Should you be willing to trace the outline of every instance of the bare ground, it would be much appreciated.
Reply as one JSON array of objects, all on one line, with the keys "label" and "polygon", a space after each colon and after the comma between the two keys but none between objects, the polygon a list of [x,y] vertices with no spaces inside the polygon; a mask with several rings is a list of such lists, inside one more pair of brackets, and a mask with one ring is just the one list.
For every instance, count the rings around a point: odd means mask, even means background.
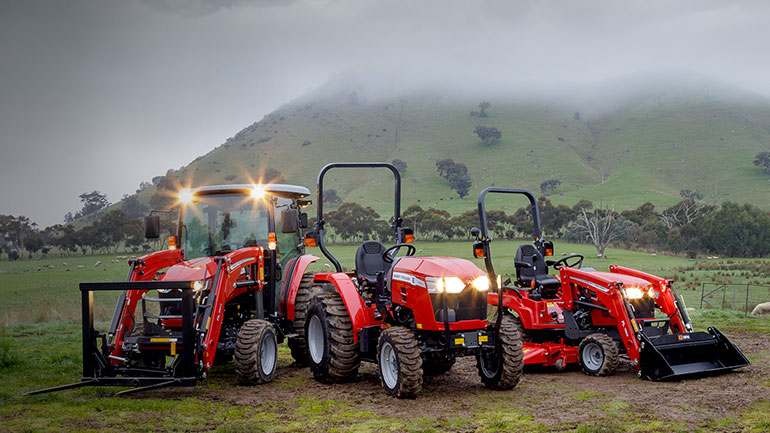
[{"label": "bare ground", "polygon": [[527,370],[519,385],[512,391],[491,391],[481,385],[473,358],[461,358],[449,373],[436,377],[426,377],[422,392],[417,400],[400,400],[387,397],[381,387],[374,364],[362,364],[360,377],[354,382],[328,385],[314,381],[308,369],[292,367],[285,358],[272,383],[255,387],[233,386],[232,371],[222,370],[212,375],[203,386],[195,389],[173,389],[158,391],[170,398],[193,396],[232,405],[253,407],[269,404],[283,409],[279,417],[296,418],[297,398],[339,402],[367,416],[407,419],[448,419],[459,416],[476,416],[485,410],[511,410],[555,430],[574,428],[580,423],[593,422],[630,412],[638,419],[660,420],[690,427],[714,422],[722,417],[738,417],[746,407],[762,399],[770,399],[770,340],[766,335],[749,333],[732,333],[728,336],[752,362],[751,366],[722,375],[669,382],[651,382],[638,379],[635,370],[627,366],[611,377],[589,377],[577,369],[560,372],[554,370],[538,371]]}]

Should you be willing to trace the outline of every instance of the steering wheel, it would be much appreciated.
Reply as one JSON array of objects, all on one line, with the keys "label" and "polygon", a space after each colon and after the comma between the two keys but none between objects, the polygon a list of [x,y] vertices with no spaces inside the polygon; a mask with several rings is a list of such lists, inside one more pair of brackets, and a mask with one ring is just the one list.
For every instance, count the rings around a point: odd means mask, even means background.
[{"label": "steering wheel", "polygon": [[[578,254],[573,254],[562,258],[552,263],[551,265],[556,271],[563,265],[572,268],[578,268],[582,267],[582,263],[585,256]],[[570,263],[567,261],[574,258],[577,258],[577,260]]]},{"label": "steering wheel", "polygon": [[390,247],[385,250],[382,254],[383,260],[387,263],[391,263],[394,261],[394,257],[402,247],[406,247],[408,249],[406,255],[408,256],[412,256],[416,253],[416,249],[413,244],[405,243],[401,243]]}]

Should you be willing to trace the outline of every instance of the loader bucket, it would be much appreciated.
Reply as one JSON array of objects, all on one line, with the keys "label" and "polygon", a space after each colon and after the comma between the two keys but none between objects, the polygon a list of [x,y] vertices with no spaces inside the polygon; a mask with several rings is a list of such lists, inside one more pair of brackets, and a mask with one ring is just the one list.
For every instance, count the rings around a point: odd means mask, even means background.
[{"label": "loader bucket", "polygon": [[668,334],[657,337],[649,337],[641,332],[640,369],[640,378],[656,381],[674,379],[691,376],[714,374],[749,365],[749,361],[735,345],[717,329],[712,327],[707,332],[697,332],[682,334]]}]

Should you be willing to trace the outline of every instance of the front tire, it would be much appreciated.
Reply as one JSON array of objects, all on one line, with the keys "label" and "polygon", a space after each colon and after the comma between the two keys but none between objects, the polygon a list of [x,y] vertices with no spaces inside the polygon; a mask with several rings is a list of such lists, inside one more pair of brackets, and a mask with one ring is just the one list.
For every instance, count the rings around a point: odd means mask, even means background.
[{"label": "front tire", "polygon": [[[502,390],[512,389],[518,384],[522,375],[524,366],[523,357],[522,342],[514,318],[509,315],[504,315],[502,320],[500,329],[496,339],[496,345],[495,349],[480,350],[477,356],[477,369],[482,382],[487,388]],[[489,326],[488,330],[492,331],[495,329]]]},{"label": "front tire", "polygon": [[392,397],[403,398],[416,398],[421,390],[423,380],[422,359],[417,341],[413,333],[404,327],[395,326],[384,330],[379,337],[377,355],[379,377],[382,385],[388,395]]},{"label": "front tire", "polygon": [[314,273],[305,273],[301,280],[295,300],[295,318],[291,325],[297,337],[290,337],[287,344],[291,352],[291,355],[297,366],[304,367],[308,365],[308,353],[307,344],[305,336],[305,324],[308,306],[313,296],[320,292],[321,285],[314,285]]},{"label": "front tire", "polygon": [[608,376],[614,374],[619,362],[619,352],[617,346],[612,338],[605,334],[596,333],[588,336],[581,341],[579,348],[579,359],[581,367],[586,374],[596,376]]},{"label": "front tire", "polygon": [[252,319],[242,325],[237,336],[234,358],[235,369],[238,383],[245,385],[252,385],[270,382],[274,375],[278,356],[276,335],[272,324],[264,320]]},{"label": "front tire", "polygon": [[358,344],[354,342],[354,333],[351,320],[340,296],[337,292],[323,292],[314,297],[310,302],[307,312],[305,327],[305,334],[307,343],[309,367],[315,379],[325,383],[346,381],[356,377],[360,363],[359,356]]}]

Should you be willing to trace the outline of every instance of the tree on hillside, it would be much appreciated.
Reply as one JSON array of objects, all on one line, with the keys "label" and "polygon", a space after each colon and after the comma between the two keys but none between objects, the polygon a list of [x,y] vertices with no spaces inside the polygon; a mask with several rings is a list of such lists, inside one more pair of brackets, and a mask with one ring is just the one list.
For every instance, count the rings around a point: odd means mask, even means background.
[{"label": "tree on hillside", "polygon": [[550,179],[545,181],[540,184],[540,189],[541,193],[547,196],[548,195],[554,191],[557,186],[561,184],[561,180],[557,179]]},{"label": "tree on hillside", "polygon": [[491,107],[491,104],[487,101],[482,101],[479,105],[479,109],[480,109],[479,113],[479,117],[488,117],[486,110],[487,109]]},{"label": "tree on hillside", "polygon": [[740,205],[730,202],[724,202],[719,210],[711,215],[703,224],[703,246],[710,251],[722,255],[745,257],[762,257],[770,253],[770,216],[759,208],[751,204]]},{"label": "tree on hillside", "polygon": [[407,168],[407,164],[405,161],[398,159],[393,159],[391,162],[392,165],[396,167],[400,174],[404,174]]},{"label": "tree on hillside", "polygon": [[483,125],[479,125],[475,127],[473,132],[482,140],[483,144],[487,147],[497,140],[502,138],[501,131],[494,127],[488,127]]},{"label": "tree on hillside", "polygon": [[439,175],[447,180],[451,189],[455,190],[461,198],[465,197],[468,193],[472,183],[467,171],[467,167],[461,163],[455,163],[451,158],[437,161],[436,165]]},{"label": "tree on hillside", "polygon": [[587,211],[584,207],[572,223],[571,222],[569,227],[572,232],[576,233],[593,244],[597,251],[599,257],[606,258],[605,251],[607,247],[612,241],[620,238],[623,232],[618,215],[613,208],[601,209],[597,208],[592,211]]},{"label": "tree on hillside", "polygon": [[766,174],[770,174],[770,152],[759,152],[755,157],[754,161],[754,165],[763,168]]},{"label": "tree on hillside", "polygon": [[145,215],[149,212],[149,208],[138,200],[137,195],[131,195],[131,197],[127,194],[123,196],[121,207],[121,210],[127,219],[133,219],[138,218]]},{"label": "tree on hillside", "polygon": [[323,191],[323,205],[332,205],[336,204],[341,203],[341,200],[337,193],[336,189],[328,189]]},{"label": "tree on hillside", "polygon": [[110,205],[106,195],[96,190],[89,193],[84,193],[79,196],[80,199],[83,204],[83,208],[75,215],[76,218],[93,214],[99,210],[104,208]]},{"label": "tree on hillside", "polygon": [[698,200],[700,200],[704,197],[700,193],[696,191],[692,191],[688,189],[682,189],[684,190],[680,190],[680,196],[687,199]]}]

